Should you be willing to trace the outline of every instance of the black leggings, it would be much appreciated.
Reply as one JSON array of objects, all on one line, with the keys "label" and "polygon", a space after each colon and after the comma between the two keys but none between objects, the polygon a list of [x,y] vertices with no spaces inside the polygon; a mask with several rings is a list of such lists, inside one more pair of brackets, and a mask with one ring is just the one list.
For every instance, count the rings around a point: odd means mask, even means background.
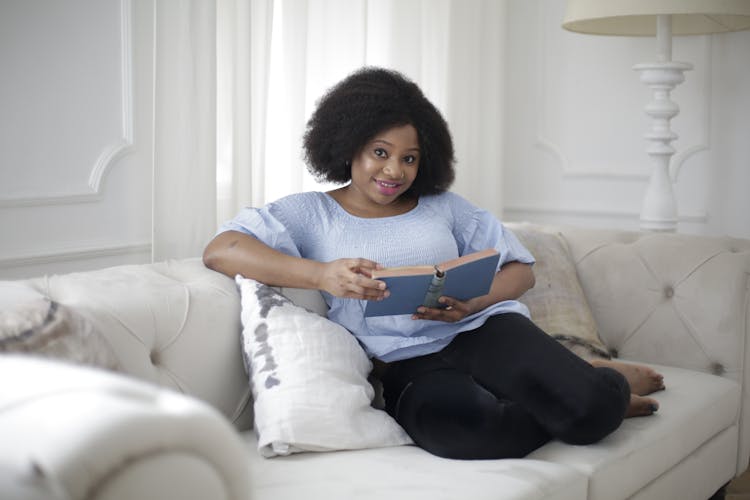
[{"label": "black leggings", "polygon": [[627,380],[619,373],[609,368],[595,368],[550,337],[523,315],[510,313],[491,317],[477,330],[462,333],[439,353],[389,363],[382,378],[386,409],[421,448],[441,457],[465,459],[489,459],[522,457],[553,438],[574,444],[589,444],[599,440],[619,427],[629,404],[630,390]]}]

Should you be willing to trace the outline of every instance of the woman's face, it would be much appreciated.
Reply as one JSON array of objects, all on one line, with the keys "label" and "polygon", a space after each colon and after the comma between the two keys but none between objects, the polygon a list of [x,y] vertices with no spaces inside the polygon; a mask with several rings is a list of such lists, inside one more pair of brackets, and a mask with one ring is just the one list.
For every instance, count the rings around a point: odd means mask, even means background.
[{"label": "woman's face", "polygon": [[384,205],[389,205],[398,199],[413,183],[417,175],[419,164],[420,152],[417,132],[412,125],[404,125],[387,129],[379,133],[363,147],[361,151],[353,158],[351,169],[351,186],[362,201]]}]

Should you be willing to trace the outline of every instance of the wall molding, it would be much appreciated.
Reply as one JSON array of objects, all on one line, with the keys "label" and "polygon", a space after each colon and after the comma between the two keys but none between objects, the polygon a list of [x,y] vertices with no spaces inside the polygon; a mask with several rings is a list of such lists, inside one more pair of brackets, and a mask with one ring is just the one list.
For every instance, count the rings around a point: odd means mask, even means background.
[{"label": "wall molding", "polygon": [[132,27],[132,11],[131,0],[121,0],[121,70],[122,80],[121,84],[122,92],[121,98],[122,120],[122,138],[107,146],[100,155],[92,170],[89,180],[89,186],[95,194],[100,194],[102,181],[107,171],[118,160],[133,149],[134,145],[133,78],[132,62],[133,52]]},{"label": "wall molding", "polygon": [[151,254],[152,246],[151,242],[139,242],[137,243],[110,245],[95,245],[75,248],[52,250],[29,255],[0,257],[0,269],[7,269],[28,266],[51,264],[63,262],[77,261],[137,254]]},{"label": "wall molding", "polygon": [[[537,36],[539,40],[537,58],[537,76],[534,88],[538,110],[536,124],[534,148],[552,155],[563,177],[575,179],[623,180],[647,182],[651,175],[651,170],[647,173],[623,171],[601,171],[576,168],[559,145],[545,132],[549,129],[548,122],[549,105],[543,89],[549,81],[548,56],[551,52],[546,20],[546,16],[554,15],[554,11],[538,8],[537,13]],[[677,182],[680,170],[689,159],[700,152],[711,149],[710,131],[712,62],[712,35],[704,35],[703,40],[703,60],[707,63],[704,74],[705,98],[702,102],[707,117],[701,123],[703,136],[699,143],[687,147],[673,156],[670,166],[670,175],[673,183]],[[642,152],[644,161],[648,160],[646,153],[647,144],[644,140]],[[648,103],[644,101],[641,111]],[[644,128],[643,133],[648,132]]]},{"label": "wall molding", "polygon": [[[637,211],[621,210],[606,210],[591,208],[567,208],[536,206],[509,205],[503,208],[506,219],[508,214],[522,215],[527,214],[537,216],[573,216],[595,219],[607,218],[626,219],[638,222],[641,213]],[[678,215],[678,221],[686,223],[707,223],[710,215],[705,211],[704,213],[686,214],[682,214]]]},{"label": "wall molding", "polygon": [[121,45],[121,102],[122,124],[121,137],[104,147],[93,166],[88,181],[88,189],[82,192],[66,194],[55,194],[32,196],[6,197],[0,199],[0,208],[7,208],[58,205],[100,201],[103,180],[107,173],[118,160],[134,150],[133,70],[132,65],[133,44],[132,35],[132,0],[120,0],[121,27],[120,31]]},{"label": "wall molding", "polygon": [[649,175],[637,172],[611,171],[599,171],[579,169],[575,169],[570,166],[570,162],[559,146],[557,146],[551,141],[543,137],[541,134],[537,133],[537,137],[533,145],[533,147],[541,151],[547,152],[555,158],[564,178],[578,178],[621,181],[621,180],[644,182],[648,180]]}]

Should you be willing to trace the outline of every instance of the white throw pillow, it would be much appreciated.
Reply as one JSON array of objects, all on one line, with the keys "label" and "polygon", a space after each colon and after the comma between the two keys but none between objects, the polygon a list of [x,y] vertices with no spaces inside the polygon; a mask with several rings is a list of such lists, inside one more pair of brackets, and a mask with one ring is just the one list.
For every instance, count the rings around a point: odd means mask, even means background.
[{"label": "white throw pillow", "polygon": [[241,291],[244,357],[254,397],[255,430],[261,455],[268,457],[306,451],[326,451],[404,445],[412,442],[403,429],[386,413],[370,406],[375,393],[367,379],[372,364],[356,340],[346,329],[317,314],[297,306],[274,289],[250,279],[237,276],[236,281]]}]

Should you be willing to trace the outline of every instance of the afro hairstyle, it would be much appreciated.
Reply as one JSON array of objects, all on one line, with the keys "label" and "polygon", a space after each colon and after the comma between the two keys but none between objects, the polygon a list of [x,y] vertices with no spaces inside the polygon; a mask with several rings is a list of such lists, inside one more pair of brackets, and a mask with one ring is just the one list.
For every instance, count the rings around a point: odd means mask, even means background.
[{"label": "afro hairstyle", "polygon": [[407,194],[415,197],[447,191],[454,179],[454,150],[451,136],[447,123],[435,106],[427,99],[417,85],[398,72],[377,67],[364,67],[350,75],[328,90],[319,101],[316,109],[308,121],[303,140],[304,158],[310,172],[320,180],[336,183],[345,183],[351,180],[351,161],[371,139],[383,131],[396,126],[412,125],[417,132],[420,150],[420,158],[417,176]]}]

